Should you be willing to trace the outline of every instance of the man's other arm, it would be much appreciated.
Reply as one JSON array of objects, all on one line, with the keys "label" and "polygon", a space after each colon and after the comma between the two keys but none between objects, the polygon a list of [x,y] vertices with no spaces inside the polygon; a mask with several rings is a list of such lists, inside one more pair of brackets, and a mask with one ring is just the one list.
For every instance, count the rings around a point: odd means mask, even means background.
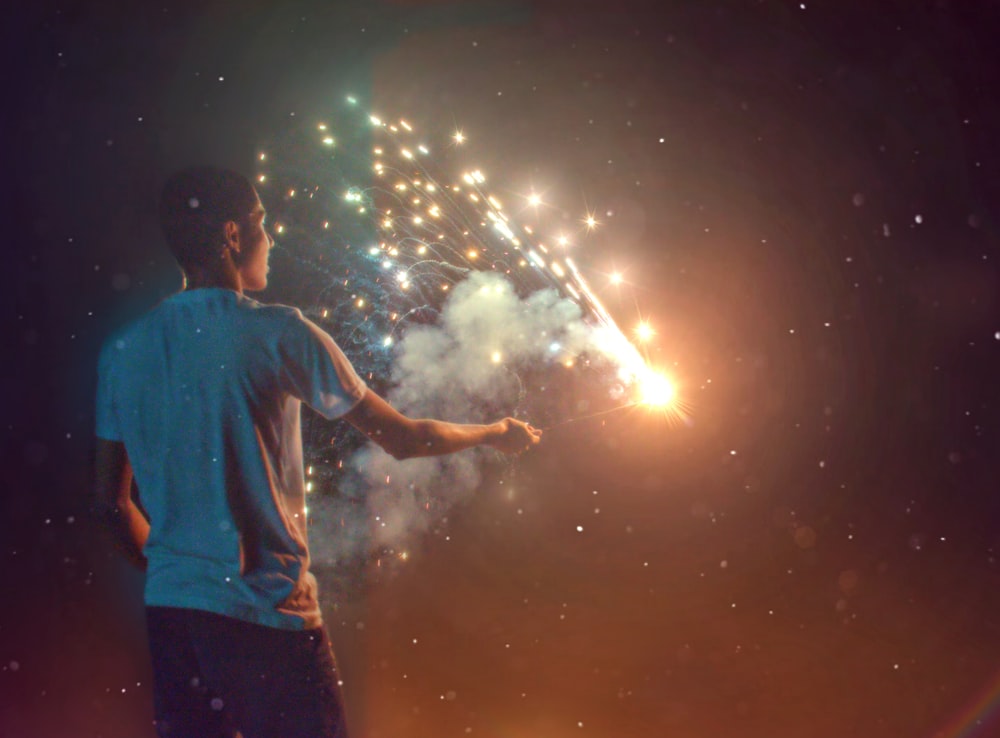
[{"label": "man's other arm", "polygon": [[491,424],[462,424],[430,419],[412,419],[400,413],[376,393],[368,389],[360,402],[342,417],[397,459],[448,454],[476,446],[488,445],[504,453],[516,453],[526,451],[539,442],[542,432],[523,422],[509,417]]},{"label": "man's other arm", "polygon": [[146,559],[142,552],[149,533],[149,523],[133,500],[131,494],[133,471],[123,443],[97,438],[95,467],[97,508],[111,534],[116,545],[128,561],[142,570],[146,569]]}]

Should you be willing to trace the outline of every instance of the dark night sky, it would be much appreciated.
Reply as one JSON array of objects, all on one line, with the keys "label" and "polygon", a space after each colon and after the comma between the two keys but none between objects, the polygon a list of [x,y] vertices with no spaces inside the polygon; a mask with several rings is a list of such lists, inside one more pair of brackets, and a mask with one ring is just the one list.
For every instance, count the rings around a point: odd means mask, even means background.
[{"label": "dark night sky", "polygon": [[[110,559],[88,516],[96,349],[113,323],[150,305],[178,283],[153,218],[158,185],[173,168],[203,160],[255,173],[257,152],[301,120],[325,116],[349,92],[444,139],[460,125],[473,155],[505,197],[537,187],[574,218],[592,207],[603,224],[574,257],[596,274],[622,269],[631,288],[607,306],[625,326],[645,316],[658,328],[651,358],[675,365],[695,422],[690,428],[644,413],[622,413],[552,429],[539,450],[515,463],[505,489],[493,480],[414,546],[411,561],[345,597],[325,588],[327,621],[343,669],[351,726],[364,736],[824,736],[983,738],[1000,735],[1000,719],[976,702],[1000,685],[998,442],[1000,346],[1000,145],[1000,75],[991,48],[1000,29],[1000,9],[992,2],[524,2],[212,3],[156,3],[48,2],[4,24],[7,239],[4,490],[0,555],[5,573],[0,622],[0,736],[152,736],[148,671],[135,586]],[[273,287],[261,298],[310,306],[318,297],[288,257],[276,259]]]}]

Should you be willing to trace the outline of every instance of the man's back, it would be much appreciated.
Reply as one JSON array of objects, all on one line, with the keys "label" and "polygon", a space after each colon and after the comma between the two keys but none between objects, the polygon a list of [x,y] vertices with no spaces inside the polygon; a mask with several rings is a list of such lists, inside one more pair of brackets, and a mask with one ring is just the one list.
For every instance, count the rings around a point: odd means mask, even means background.
[{"label": "man's back", "polygon": [[364,386],[341,353],[294,308],[262,305],[231,290],[212,288],[187,291],[173,296],[111,338],[102,352],[98,436],[125,443],[151,524],[145,551],[148,560],[146,604],[201,609],[286,629],[316,626],[320,622],[314,580],[308,572],[300,428],[300,397],[331,418],[345,413],[364,395]]}]

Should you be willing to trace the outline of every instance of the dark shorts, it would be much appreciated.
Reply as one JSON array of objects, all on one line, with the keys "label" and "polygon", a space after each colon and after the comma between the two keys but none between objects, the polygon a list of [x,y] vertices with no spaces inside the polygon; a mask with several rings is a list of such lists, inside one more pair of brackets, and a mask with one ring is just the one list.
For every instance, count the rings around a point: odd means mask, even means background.
[{"label": "dark shorts", "polygon": [[168,738],[346,738],[338,676],[331,646],[324,629],[293,631],[270,628],[203,611],[149,606],[146,611],[154,680],[154,711],[158,736]]}]

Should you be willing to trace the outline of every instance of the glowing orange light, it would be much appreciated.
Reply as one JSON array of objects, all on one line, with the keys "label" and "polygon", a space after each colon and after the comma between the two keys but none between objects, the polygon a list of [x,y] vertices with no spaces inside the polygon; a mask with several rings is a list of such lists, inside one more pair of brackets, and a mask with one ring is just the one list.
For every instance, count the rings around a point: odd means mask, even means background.
[{"label": "glowing orange light", "polygon": [[655,407],[665,407],[671,404],[676,396],[676,392],[672,382],[664,375],[651,370],[639,377],[638,389],[639,393],[639,403]]}]

